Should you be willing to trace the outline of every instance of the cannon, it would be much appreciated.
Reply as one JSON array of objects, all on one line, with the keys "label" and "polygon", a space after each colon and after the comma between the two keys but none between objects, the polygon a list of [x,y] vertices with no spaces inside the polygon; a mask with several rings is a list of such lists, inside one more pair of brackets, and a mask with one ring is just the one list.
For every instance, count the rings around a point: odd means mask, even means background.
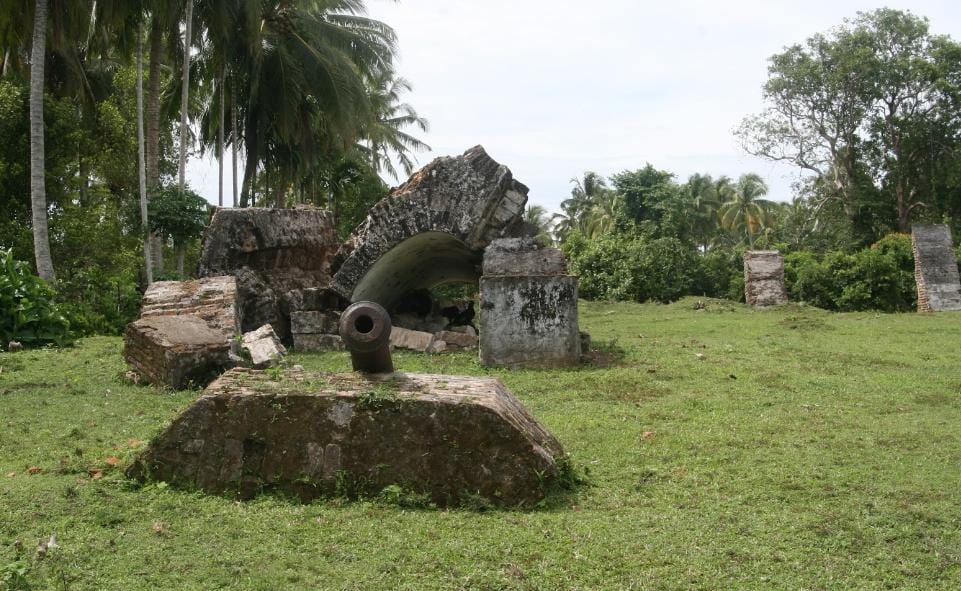
[{"label": "cannon", "polygon": [[351,305],[341,316],[338,327],[340,335],[351,355],[353,370],[365,373],[392,373],[394,369],[389,348],[389,342],[392,326],[390,316],[382,306],[374,302],[362,301]]}]

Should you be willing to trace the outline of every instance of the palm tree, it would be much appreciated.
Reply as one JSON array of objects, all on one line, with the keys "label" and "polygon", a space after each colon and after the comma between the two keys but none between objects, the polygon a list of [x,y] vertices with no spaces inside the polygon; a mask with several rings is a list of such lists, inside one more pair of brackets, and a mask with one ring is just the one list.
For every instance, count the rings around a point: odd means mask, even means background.
[{"label": "palm tree", "polygon": [[180,191],[184,191],[186,182],[185,173],[187,154],[188,122],[190,67],[190,50],[192,42],[193,0],[186,0],[185,15],[185,27],[181,90],[181,103],[180,108],[181,114],[179,136],[180,141],[179,150],[178,185]]},{"label": "palm tree", "polygon": [[525,210],[523,216],[523,221],[536,231],[535,240],[543,246],[547,246],[552,243],[551,234],[551,220],[546,209],[542,206],[538,205],[528,205]]},{"label": "palm tree", "polygon": [[149,234],[147,189],[146,176],[146,165],[144,139],[143,77],[143,51],[142,28],[138,23],[137,36],[137,58],[136,67],[137,71],[136,94],[137,125],[138,163],[138,172],[140,199],[141,217],[142,226],[144,230],[144,247],[147,283],[153,283],[153,278],[151,254],[151,239]]},{"label": "palm tree", "polygon": [[719,211],[722,227],[735,231],[744,230],[749,243],[750,248],[754,248],[754,236],[767,222],[767,210],[773,203],[761,198],[768,193],[768,187],[761,177],[754,173],[748,173],[741,176],[734,188],[730,200],[723,203]]},{"label": "palm tree", "polygon": [[605,190],[594,197],[592,206],[584,215],[583,233],[588,239],[592,238],[614,231],[621,200],[621,196],[616,191]]},{"label": "palm tree", "polygon": [[39,276],[48,281],[54,281],[56,277],[52,261],[49,238],[45,180],[44,128],[43,109],[44,87],[44,69],[46,54],[47,0],[36,0],[35,5],[33,39],[31,51],[29,108],[30,114],[30,136],[31,196],[33,235],[36,265]]},{"label": "palm tree", "polygon": [[610,191],[603,177],[594,172],[589,171],[584,173],[582,179],[574,178],[569,181],[574,185],[571,191],[571,197],[561,202],[562,213],[555,214],[552,219],[555,234],[560,241],[570,232],[575,229],[587,235],[589,214],[599,198]]},{"label": "palm tree", "polygon": [[244,94],[241,102],[243,117],[242,125],[246,162],[240,205],[249,204],[257,168],[262,165],[274,195],[283,195],[296,177],[304,177],[311,167],[334,160],[348,151],[361,136],[363,122],[370,120],[372,111],[366,80],[376,80],[390,72],[395,43],[394,31],[382,23],[362,16],[363,3],[358,0],[324,0],[295,6],[285,0],[265,0],[256,11],[246,11],[237,27],[246,44],[239,56]]},{"label": "palm tree", "polygon": [[405,78],[393,78],[390,72],[385,72],[373,82],[370,89],[370,98],[373,114],[372,121],[365,131],[372,166],[376,172],[385,171],[398,181],[398,175],[391,158],[391,151],[398,160],[407,176],[413,172],[414,163],[410,155],[410,151],[430,151],[430,146],[402,130],[408,127],[413,126],[426,133],[430,127],[428,121],[418,115],[415,109],[409,104],[400,102],[401,95],[412,90],[411,84]]}]

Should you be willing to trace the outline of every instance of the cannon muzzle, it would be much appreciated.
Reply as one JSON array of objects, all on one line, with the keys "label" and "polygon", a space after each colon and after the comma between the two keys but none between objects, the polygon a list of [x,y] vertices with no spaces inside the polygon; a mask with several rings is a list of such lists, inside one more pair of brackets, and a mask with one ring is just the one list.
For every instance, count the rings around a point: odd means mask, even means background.
[{"label": "cannon muzzle", "polygon": [[394,369],[389,348],[389,342],[392,326],[390,316],[382,306],[373,302],[362,301],[351,305],[341,316],[339,324],[339,333],[351,355],[353,370],[367,373],[392,373]]}]

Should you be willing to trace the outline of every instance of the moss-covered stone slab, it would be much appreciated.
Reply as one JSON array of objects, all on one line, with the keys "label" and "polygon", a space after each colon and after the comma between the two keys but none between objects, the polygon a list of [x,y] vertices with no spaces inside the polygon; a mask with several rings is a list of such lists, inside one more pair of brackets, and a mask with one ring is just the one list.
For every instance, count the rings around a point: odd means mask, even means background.
[{"label": "moss-covered stone slab", "polygon": [[496,378],[411,374],[374,375],[263,371],[237,368],[223,375],[164,431],[157,436],[127,472],[135,479],[163,481],[175,486],[249,498],[263,491],[277,491],[307,500],[321,496],[341,494],[376,494],[393,485],[429,497],[435,504],[448,505],[479,496],[506,507],[538,503],[560,472],[565,452],[560,444]]}]

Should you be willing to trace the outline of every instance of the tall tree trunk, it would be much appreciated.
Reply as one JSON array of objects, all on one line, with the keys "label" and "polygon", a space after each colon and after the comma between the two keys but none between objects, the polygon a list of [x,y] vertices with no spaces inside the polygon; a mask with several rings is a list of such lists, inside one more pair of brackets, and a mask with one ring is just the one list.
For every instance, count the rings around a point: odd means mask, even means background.
[{"label": "tall tree trunk", "polygon": [[[159,15],[153,15],[151,20],[150,45],[150,56],[146,104],[146,134],[145,151],[147,184],[149,201],[149,190],[160,186],[160,114],[161,74],[163,43],[163,31]],[[162,242],[159,235],[152,233],[150,238],[152,263],[153,268],[160,272],[164,269]]]},{"label": "tall tree trunk", "polygon": [[138,171],[140,198],[141,219],[144,239],[144,250],[147,282],[149,286],[153,281],[153,275],[151,255],[151,240],[148,230],[147,194],[144,125],[143,88],[143,48],[142,29],[138,24],[137,37],[137,80],[136,97],[137,119],[138,165]]},{"label": "tall tree trunk", "polygon": [[176,267],[178,275],[182,279],[184,275],[184,263],[186,247],[187,246],[180,244],[175,245],[176,255]]},{"label": "tall tree trunk", "polygon": [[218,140],[218,203],[219,207],[223,207],[224,145],[225,105],[225,81],[226,77],[225,66],[221,66],[219,85],[219,117]]},{"label": "tall tree trunk", "polygon": [[237,101],[236,92],[236,82],[233,75],[231,77],[231,107],[232,129],[232,173],[233,195],[233,207],[238,207],[238,181],[237,177],[238,169],[237,165],[238,159],[238,143],[239,139],[238,128]]},{"label": "tall tree trunk", "polygon": [[182,73],[181,111],[180,134],[180,147],[178,175],[178,185],[181,192],[186,188],[185,170],[187,155],[187,140],[188,132],[187,123],[188,117],[190,49],[192,33],[193,0],[187,0],[186,4],[185,25],[184,54]]},{"label": "tall tree trunk", "polygon": [[31,195],[33,234],[36,266],[39,276],[48,281],[54,281],[56,278],[51,256],[48,229],[48,215],[45,191],[45,164],[43,108],[44,84],[45,39],[47,15],[47,0],[35,0],[35,17],[31,61],[29,107],[30,129]]}]

